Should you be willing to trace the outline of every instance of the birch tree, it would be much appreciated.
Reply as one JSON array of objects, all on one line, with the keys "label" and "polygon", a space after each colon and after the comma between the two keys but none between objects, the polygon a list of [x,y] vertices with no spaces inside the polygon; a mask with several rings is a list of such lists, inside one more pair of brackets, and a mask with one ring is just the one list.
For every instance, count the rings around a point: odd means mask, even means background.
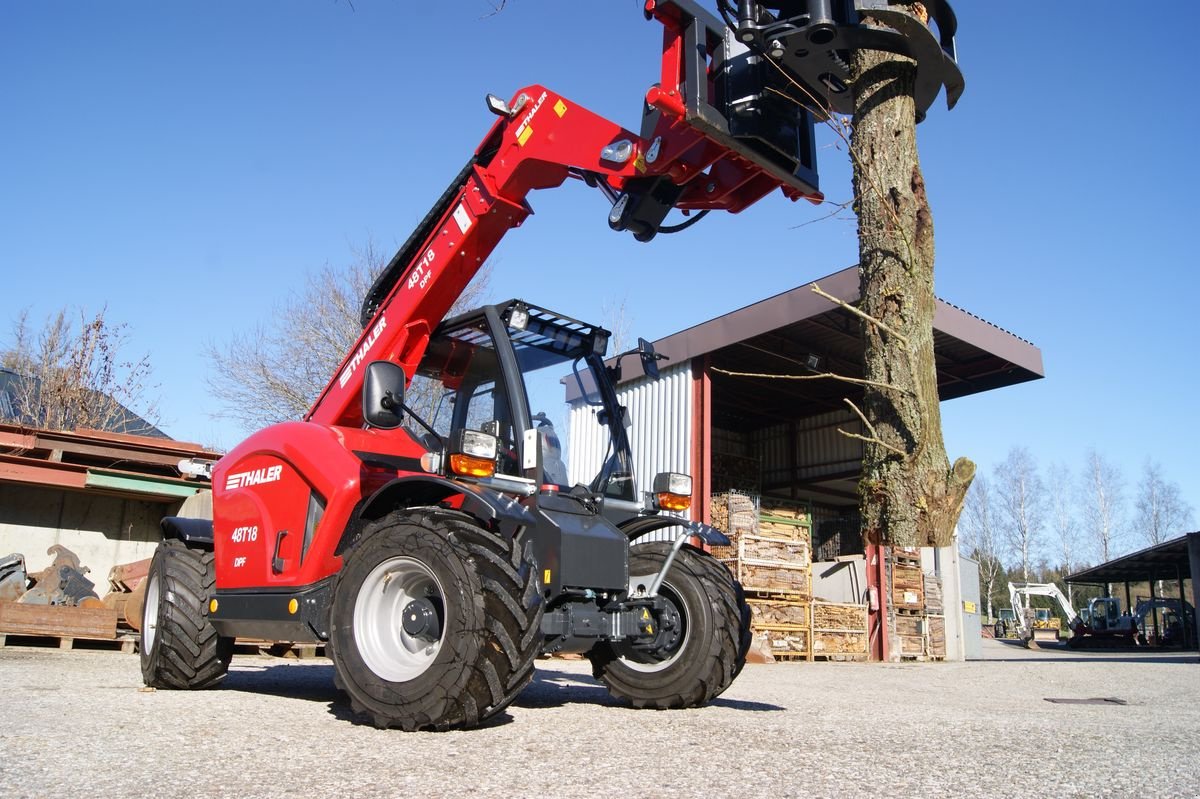
[{"label": "birch tree", "polygon": [[1019,563],[1024,580],[1030,580],[1031,568],[1040,548],[1046,509],[1046,489],[1031,453],[1026,448],[1014,447],[1009,452],[1005,460],[996,470],[997,493],[999,501],[1000,525],[1008,545]]},{"label": "birch tree", "polygon": [[1102,562],[1108,562],[1116,553],[1116,545],[1121,535],[1123,492],[1123,477],[1119,469],[1093,449],[1088,451],[1083,479],[1083,510],[1085,530]]},{"label": "birch tree", "polygon": [[993,597],[997,582],[1005,571],[1000,557],[1001,549],[996,523],[990,484],[982,475],[977,475],[967,495],[959,525],[962,539],[960,548],[977,561],[989,618],[994,618]]},{"label": "birch tree", "polygon": [[[1051,526],[1059,548],[1059,556],[1064,577],[1073,573],[1077,566],[1078,534],[1078,525],[1074,511],[1076,492],[1071,471],[1065,464],[1055,463],[1050,466],[1047,481],[1049,497]],[[1067,582],[1066,591],[1069,600],[1073,606],[1073,586]]]},{"label": "birch tree", "polygon": [[1188,531],[1191,521],[1192,509],[1183,499],[1179,484],[1165,480],[1159,463],[1147,459],[1144,466],[1136,503],[1138,531],[1149,545],[1155,545]]}]

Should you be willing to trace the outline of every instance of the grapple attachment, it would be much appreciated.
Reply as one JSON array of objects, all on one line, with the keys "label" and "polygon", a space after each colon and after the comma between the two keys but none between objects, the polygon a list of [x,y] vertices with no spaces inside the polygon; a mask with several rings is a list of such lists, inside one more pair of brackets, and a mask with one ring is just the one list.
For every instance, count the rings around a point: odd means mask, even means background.
[{"label": "grapple attachment", "polygon": [[912,58],[916,63],[915,97],[918,119],[922,119],[944,85],[948,107],[953,108],[964,88],[964,80],[957,64],[954,38],[957,26],[956,16],[946,0],[925,0],[917,6],[925,12],[923,21],[897,9],[898,0],[718,0],[719,9],[736,40],[774,63],[801,86],[819,108],[838,113],[850,113],[853,109],[853,94],[849,72],[849,51],[865,49],[894,53]]},{"label": "grapple attachment", "polygon": [[651,144],[641,165],[646,176],[623,180],[609,224],[616,230],[630,230],[643,242],[658,232],[670,232],[661,222],[669,210],[696,211],[723,210],[737,213],[778,187],[788,198],[821,202],[813,127],[832,113],[853,113],[854,95],[850,74],[850,52],[862,48],[906,55],[916,62],[915,102],[919,122],[945,85],[947,102],[952,108],[963,91],[963,78],[955,59],[954,34],[958,24],[946,0],[925,0],[925,20],[899,10],[888,0],[717,0],[723,20],[691,0],[646,0],[645,15],[662,23],[664,30],[661,80],[647,92],[641,138]]}]

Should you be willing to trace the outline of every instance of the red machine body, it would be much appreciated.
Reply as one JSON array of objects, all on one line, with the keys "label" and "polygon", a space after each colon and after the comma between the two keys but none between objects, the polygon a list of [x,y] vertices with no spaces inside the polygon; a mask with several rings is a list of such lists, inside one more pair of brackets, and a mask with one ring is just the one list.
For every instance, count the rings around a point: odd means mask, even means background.
[{"label": "red machine body", "polygon": [[[664,27],[660,82],[648,91],[638,135],[539,85],[525,87],[508,102],[489,96],[487,105],[500,118],[371,288],[359,316],[364,329],[302,421],[278,424],[253,435],[218,462],[213,473],[214,520],[169,517],[148,574],[141,655],[143,679],[151,687],[206,688],[225,677],[237,638],[324,643],[352,710],[379,726],[412,730],[478,726],[504,709],[528,685],[539,653],[584,653],[611,695],[634,706],[661,709],[703,706],[724,691],[740,671],[751,643],[751,608],[731,571],[697,544],[728,546],[729,538],[706,524],[675,515],[691,504],[691,476],[666,471],[639,485],[619,384],[622,357],[636,355],[645,377],[658,378],[658,354],[647,340],[607,362],[609,331],[517,298],[443,318],[504,234],[525,222],[528,193],[578,179],[610,199],[609,226],[642,241],[684,229],[712,210],[739,212],[773,191],[818,201],[812,109],[823,89],[845,93],[836,50],[812,50],[857,35],[907,54],[909,27],[931,47],[935,64],[953,55],[902,13],[890,39],[859,19],[859,6],[886,18],[885,0],[838,3],[836,21],[788,4],[719,1],[723,22],[689,0],[648,0],[644,11]],[[570,476],[550,416],[561,395],[534,391],[568,372],[608,440],[604,456]],[[684,224],[663,224],[675,209],[697,214]],[[814,72],[806,86],[781,67],[792,60],[800,77]]]},{"label": "red machine body", "polygon": [[405,431],[364,429],[361,402],[363,373],[369,361],[391,360],[413,376],[432,332],[502,237],[533,212],[525,199],[532,190],[557,187],[570,177],[585,180],[614,197],[667,190],[671,207],[687,211],[720,210],[739,212],[779,187],[789,199],[821,199],[813,184],[697,126],[684,103],[690,52],[685,45],[697,26],[683,26],[674,3],[646,4],[665,26],[661,82],[647,93],[646,103],[657,111],[642,125],[647,135],[638,135],[537,84],[519,90],[480,144],[457,185],[451,187],[436,213],[384,271],[397,278],[303,421],[280,424],[254,434],[220,460],[214,472],[214,532],[217,584],[221,590],[294,588],[310,585],[339,571],[338,548],[366,499],[395,478],[420,472],[419,459],[425,450]]}]

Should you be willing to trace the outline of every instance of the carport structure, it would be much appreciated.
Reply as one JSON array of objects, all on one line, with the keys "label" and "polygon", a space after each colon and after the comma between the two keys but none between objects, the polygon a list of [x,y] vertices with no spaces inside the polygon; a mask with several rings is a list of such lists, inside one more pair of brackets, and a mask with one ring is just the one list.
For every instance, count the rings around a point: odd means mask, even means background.
[{"label": "carport structure", "polygon": [[[640,475],[671,467],[687,471],[694,476],[701,517],[708,519],[707,496],[732,487],[854,511],[858,506],[857,486],[862,460],[862,443],[837,432],[865,433],[856,415],[846,406],[846,398],[861,406],[862,388],[836,379],[794,380],[744,375],[813,375],[821,372],[862,379],[864,345],[858,316],[813,291],[813,286],[851,306],[859,301],[858,267],[852,267],[655,341],[657,351],[669,357],[663,376],[687,379],[682,391],[662,392],[666,405],[652,399],[644,409],[676,424],[689,423],[677,433],[691,443],[686,464],[638,463]],[[934,318],[934,338],[939,397],[949,400],[1044,377],[1041,352],[1035,345],[939,298]],[[633,379],[621,386],[637,394]],[[568,382],[568,401],[578,399]]]},{"label": "carport structure", "polygon": [[[855,558],[870,565],[861,578],[873,598],[869,623],[873,657],[887,660],[887,637],[882,621],[889,605],[885,557],[880,546],[864,551],[860,530],[857,487],[863,456],[862,441],[842,433],[865,435],[861,421],[845,400],[862,407],[862,387],[821,374],[862,379],[864,352],[861,320],[852,309],[860,297],[858,268],[851,267],[654,341],[655,350],[669,359],[660,365],[661,379],[651,380],[630,368],[618,388],[619,399],[629,410],[635,474],[647,476],[668,470],[692,475],[694,503],[689,517],[711,523],[720,495],[736,492],[762,499],[804,504],[810,512],[813,562]],[[1043,378],[1042,352],[1033,344],[939,298],[935,306],[934,343],[939,397],[947,400]],[[564,380],[570,412],[569,469],[571,482],[588,482],[604,460],[608,440],[574,380]],[[930,552],[925,570],[943,575],[947,638],[962,637],[957,608],[976,606],[962,597],[956,547]]]},{"label": "carport structure", "polygon": [[[1192,532],[1178,538],[1152,546],[1065,577],[1069,584],[1100,586],[1109,596],[1113,585],[1123,585],[1126,609],[1132,611],[1134,604],[1130,586],[1135,583],[1148,583],[1151,600],[1156,598],[1156,582],[1176,583],[1179,599],[1184,600],[1189,597],[1193,609],[1200,605],[1194,574],[1200,573],[1200,532]],[[1200,619],[1193,610],[1194,625],[1183,624],[1185,648],[1196,648],[1200,637]],[[1157,629],[1158,617],[1156,612],[1152,621]],[[1181,613],[1181,619],[1186,622],[1186,615]],[[1190,592],[1185,589],[1190,582]],[[1160,632],[1155,628],[1156,638]]]}]

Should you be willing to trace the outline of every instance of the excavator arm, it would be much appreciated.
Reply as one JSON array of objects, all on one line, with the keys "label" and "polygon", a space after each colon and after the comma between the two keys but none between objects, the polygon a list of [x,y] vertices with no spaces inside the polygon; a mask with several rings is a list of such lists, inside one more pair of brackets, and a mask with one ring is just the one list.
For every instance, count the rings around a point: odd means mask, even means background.
[{"label": "excavator arm", "polygon": [[[759,43],[737,41],[734,29],[689,0],[646,0],[645,15],[664,25],[660,80],[647,91],[641,128],[637,134],[540,85],[523,88],[507,102],[489,95],[488,106],[498,117],[478,148],[378,278],[365,299],[361,314],[363,331],[307,414],[306,420],[323,424],[358,427],[363,421],[359,400],[366,363],[384,359],[399,364],[411,380],[431,333],[506,233],[533,213],[526,199],[531,191],[558,187],[573,178],[601,191],[613,203],[607,221],[614,230],[628,231],[641,241],[684,228],[709,211],[740,212],[778,188],[790,200],[821,201],[815,161],[814,120],[831,110],[783,60],[769,68]],[[845,9],[829,23],[838,31],[863,27],[857,13]],[[683,225],[663,225],[669,211],[699,212]],[[754,8],[756,24],[776,19],[766,8]],[[947,56],[935,46],[939,64]]]}]

